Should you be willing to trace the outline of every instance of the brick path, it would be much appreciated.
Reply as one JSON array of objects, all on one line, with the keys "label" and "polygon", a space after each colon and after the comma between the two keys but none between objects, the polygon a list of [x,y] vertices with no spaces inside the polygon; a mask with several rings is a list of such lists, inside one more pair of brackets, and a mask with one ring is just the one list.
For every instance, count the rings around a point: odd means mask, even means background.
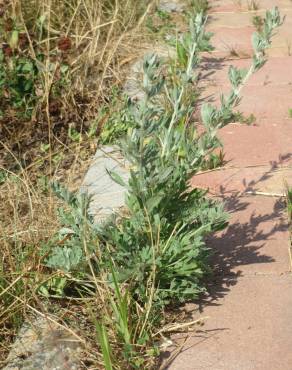
[{"label": "brick path", "polygon": [[265,11],[275,5],[279,6],[282,15],[287,14],[285,23],[273,40],[273,46],[269,51],[270,59],[263,69],[252,77],[242,92],[243,98],[239,109],[246,114],[254,113],[257,118],[255,124],[248,126],[240,124],[230,125],[219,132],[224,145],[227,163],[225,169],[197,176],[193,180],[193,185],[205,187],[225,200],[227,210],[231,213],[230,226],[220,235],[216,235],[209,243],[215,249],[214,262],[216,272],[211,283],[210,293],[202,303],[195,317],[209,317],[200,330],[193,333],[181,352],[170,366],[171,370],[292,370],[292,282],[289,254],[289,237],[284,200],[276,195],[285,194],[285,181],[292,183],[292,118],[289,118],[288,109],[292,107],[292,53],[292,0],[259,0],[254,2],[260,7],[256,12],[249,11],[246,0],[212,0],[211,5],[209,29],[215,33],[213,43],[216,49],[206,62],[204,98],[217,102],[219,92],[229,91],[227,73],[229,64],[243,66],[250,65],[252,24],[252,15],[264,15]]}]

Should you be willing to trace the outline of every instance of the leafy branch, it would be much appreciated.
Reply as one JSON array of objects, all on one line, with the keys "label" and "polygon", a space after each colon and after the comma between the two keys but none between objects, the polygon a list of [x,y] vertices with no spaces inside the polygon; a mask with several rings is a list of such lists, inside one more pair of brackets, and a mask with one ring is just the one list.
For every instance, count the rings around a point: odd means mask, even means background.
[{"label": "leafy branch", "polygon": [[259,32],[255,32],[252,37],[252,44],[254,52],[252,59],[252,63],[249,69],[240,69],[233,66],[230,66],[228,74],[232,89],[228,96],[221,95],[220,99],[221,101],[221,107],[218,109],[210,104],[204,104],[201,110],[201,114],[203,122],[207,127],[222,128],[231,121],[233,117],[233,110],[239,103],[241,98],[240,93],[243,87],[251,76],[261,68],[263,67],[267,60],[266,51],[271,45],[271,40],[277,28],[281,26],[284,21],[284,17],[281,17],[278,8],[274,7],[271,11],[267,11],[263,23],[263,29]]}]

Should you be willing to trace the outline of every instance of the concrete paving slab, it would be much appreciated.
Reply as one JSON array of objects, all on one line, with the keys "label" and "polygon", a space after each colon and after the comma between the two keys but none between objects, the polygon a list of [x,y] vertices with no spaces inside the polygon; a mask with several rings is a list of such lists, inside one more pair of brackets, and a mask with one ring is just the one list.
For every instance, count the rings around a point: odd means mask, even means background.
[{"label": "concrete paving slab", "polygon": [[278,43],[278,45],[274,45],[270,48],[267,50],[266,54],[269,58],[276,57],[291,56],[291,40],[289,39],[283,41]]},{"label": "concrete paving slab", "polygon": [[97,222],[103,222],[108,216],[117,211],[124,206],[125,196],[126,191],[124,187],[118,184],[112,179],[108,173],[108,171],[116,172],[127,183],[129,171],[126,162],[123,158],[117,147],[113,146],[105,146],[98,149],[93,159],[93,161],[85,177],[80,192],[86,192],[92,196],[92,200],[89,211],[95,218]]},{"label": "concrete paving slab", "polygon": [[242,55],[248,56],[252,55],[252,51],[251,38],[254,31],[254,28],[251,26],[242,27],[238,28],[222,27],[213,27],[211,23],[207,30],[214,33],[211,43],[214,47],[216,52],[221,52],[225,57],[229,57],[235,55]]},{"label": "concrete paving slab", "polygon": [[[229,13],[242,12],[240,13],[247,12],[251,12],[249,13],[258,12],[252,10],[252,2],[248,0],[209,0],[210,8],[210,13]],[[260,0],[255,2],[257,10],[264,10],[274,8],[272,7],[277,6],[283,11],[287,9],[291,9],[291,5],[290,0]]]},{"label": "concrete paving slab", "polygon": [[[230,57],[234,56],[247,57],[252,55],[253,50],[251,42],[252,35],[255,30],[254,26],[252,24],[250,14],[226,13],[228,14],[214,15],[215,22],[210,21],[207,30],[214,33],[212,40],[212,44],[215,48],[215,52],[220,53],[220,56]],[[292,21],[292,11],[287,12],[288,14],[283,25],[279,28],[273,37],[271,47],[268,51],[267,54],[271,56],[288,56],[292,54],[292,37],[291,33]],[[240,20],[242,17],[242,24]]]},{"label": "concrete paving slab", "polygon": [[[226,13],[211,13],[208,19],[209,19],[209,23],[212,28],[215,32],[216,28],[226,27],[231,29],[236,28],[242,28],[246,27],[253,26],[252,20],[255,14],[254,12],[228,12]],[[264,9],[256,12],[257,15],[262,17],[266,14]]]},{"label": "concrete paving slab", "polygon": [[283,120],[271,119],[265,120],[256,120],[255,124],[251,125],[242,124],[242,123],[228,125],[219,131],[218,135],[223,144],[224,157],[227,166],[235,166],[240,167],[260,165],[278,167],[292,165],[292,148],[291,144],[292,132],[292,119]]},{"label": "concrete paving slab", "polygon": [[[218,29],[216,28],[226,27],[230,29],[237,28],[243,28],[251,26],[253,27],[254,31],[257,31],[253,25],[253,17],[256,16],[265,17],[266,10],[267,8],[262,8],[258,10],[251,12],[244,12],[222,13],[218,13],[210,14],[209,18],[209,23],[213,30]],[[285,16],[285,21],[276,33],[284,34],[288,34],[290,38],[291,35],[289,31],[289,27],[291,26],[292,18],[292,8],[290,3],[290,8],[282,10],[280,7],[281,17]]]},{"label": "concrete paving slab", "polygon": [[291,275],[276,276],[271,274],[264,276],[247,276],[231,281],[227,279],[215,286],[208,301],[202,303],[200,310],[195,317],[208,317],[203,327],[193,334],[188,342],[179,355],[167,369],[172,370],[291,370],[292,358],[292,323],[291,316],[292,294],[292,279]]},{"label": "concrete paving slab", "polygon": [[[247,84],[243,88],[241,92],[242,99],[237,109],[247,115],[253,114],[261,120],[276,119],[278,120],[283,119],[289,119],[289,111],[292,106],[291,95],[292,97],[292,85],[257,86]],[[231,90],[227,83],[224,85],[211,85],[205,88],[202,93],[202,98],[206,101],[212,103],[218,107],[220,103],[220,94],[228,94]]]},{"label": "concrete paving slab", "polygon": [[[224,45],[226,47],[209,52],[203,52],[202,55],[203,56],[220,59],[236,60],[241,59],[247,59],[252,57],[253,51],[251,47],[244,48],[240,48],[236,40],[232,44],[232,47]],[[266,55],[269,57],[282,57],[291,56],[291,51],[290,40],[281,40],[278,46],[273,44],[270,48],[266,50]],[[231,53],[231,49],[233,52]],[[247,46],[247,41],[246,44]]]},{"label": "concrete paving slab", "polygon": [[289,234],[286,213],[286,206],[284,200],[276,197],[249,196],[241,197],[236,194],[222,197],[226,208],[230,215],[229,225],[227,229],[220,233],[208,238],[208,245],[211,248],[213,255],[210,263],[216,274],[243,276],[251,274],[282,274],[290,271],[290,264],[288,256]]}]

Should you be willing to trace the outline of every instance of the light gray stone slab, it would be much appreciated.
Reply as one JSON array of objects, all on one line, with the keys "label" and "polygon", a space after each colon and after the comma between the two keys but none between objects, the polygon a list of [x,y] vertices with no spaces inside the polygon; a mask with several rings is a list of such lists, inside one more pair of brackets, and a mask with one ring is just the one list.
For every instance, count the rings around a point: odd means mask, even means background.
[{"label": "light gray stone slab", "polygon": [[117,146],[103,146],[97,150],[92,162],[81,187],[81,192],[86,192],[93,197],[92,198],[89,211],[94,217],[97,222],[102,222],[113,213],[118,211],[122,207],[124,206],[125,196],[126,189],[114,181],[109,174],[108,171],[113,171],[119,175],[126,182],[128,181],[129,173],[128,167]]},{"label": "light gray stone slab", "polygon": [[180,0],[161,0],[159,6],[157,7],[161,10],[169,13],[174,12],[182,12],[185,8],[185,4]]},{"label": "light gray stone slab", "polygon": [[139,101],[143,99],[145,94],[142,88],[143,68],[144,59],[148,56],[155,54],[160,58],[164,60],[175,55],[175,50],[172,46],[165,45],[161,46],[153,46],[153,50],[148,50],[138,59],[132,65],[129,70],[128,76],[126,79],[124,86],[124,91],[129,98],[133,101]]},{"label": "light gray stone slab", "polygon": [[135,101],[138,101],[143,99],[145,95],[141,85],[141,78],[143,70],[143,59],[145,58],[141,57],[143,58],[137,60],[130,68],[129,74],[125,82],[124,89],[124,91],[128,97]]},{"label": "light gray stone slab", "polygon": [[81,364],[79,358],[82,349],[79,341],[74,337],[64,328],[62,328],[45,318],[33,318],[31,322],[25,322],[19,332],[17,338],[12,347],[7,360],[8,365],[3,368],[3,370],[61,370],[65,369],[76,370],[80,369]]}]

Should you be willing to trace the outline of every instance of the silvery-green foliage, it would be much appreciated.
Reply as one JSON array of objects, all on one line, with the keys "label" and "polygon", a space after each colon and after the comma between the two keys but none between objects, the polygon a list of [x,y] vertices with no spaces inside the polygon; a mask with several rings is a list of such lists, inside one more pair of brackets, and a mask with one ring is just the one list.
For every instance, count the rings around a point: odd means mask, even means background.
[{"label": "silvery-green foliage", "polygon": [[84,248],[86,247],[88,253],[92,253],[96,248],[97,242],[96,227],[94,227],[93,218],[88,212],[90,200],[92,199],[85,194],[74,194],[62,187],[57,183],[52,183],[52,189],[56,195],[69,206],[69,209],[59,208],[58,215],[62,227],[52,241],[46,247],[46,249],[51,248],[51,252],[44,262],[47,266],[67,272],[78,271],[82,272],[86,263],[85,255],[86,255]]},{"label": "silvery-green foliage", "polygon": [[[135,123],[121,143],[122,150],[130,165],[131,170],[127,188],[126,204],[128,211],[127,217],[109,222],[103,230],[102,238],[112,245],[112,258],[117,269],[117,278],[122,282],[129,281],[139,301],[147,301],[147,281],[155,269],[155,300],[163,305],[172,301],[182,301],[193,298],[202,290],[200,280],[207,269],[206,258],[208,254],[204,241],[205,236],[212,232],[222,229],[226,224],[226,217],[221,204],[206,198],[206,192],[198,189],[189,190],[189,181],[193,174],[200,170],[207,154],[217,146],[218,141],[215,135],[208,133],[196,139],[195,127],[185,124],[187,116],[193,111],[193,107],[184,106],[182,97],[187,85],[192,83],[193,68],[199,58],[198,53],[203,50],[199,45],[205,34],[202,15],[198,15],[193,21],[195,30],[189,34],[184,48],[186,59],[185,69],[176,75],[181,79],[173,85],[166,82],[160,72],[160,64],[157,56],[149,56],[144,63],[143,87],[145,94],[145,98],[131,106]],[[156,104],[156,97],[164,92],[171,103],[171,108],[167,110]],[[204,42],[203,51],[207,47]]]},{"label": "silvery-green foliage", "polygon": [[202,106],[201,113],[202,120],[208,130],[210,126],[220,128],[231,122],[234,117],[233,109],[240,103],[240,91],[251,75],[260,69],[265,63],[267,59],[265,53],[266,49],[271,46],[271,39],[274,34],[276,29],[283,23],[284,19],[280,15],[278,8],[276,7],[271,10],[266,12],[266,14],[263,25],[263,28],[261,32],[255,32],[252,37],[252,44],[254,52],[251,65],[249,69],[240,69],[233,66],[230,66],[228,74],[232,89],[227,97],[221,95],[221,104],[218,109],[210,104],[205,104]]},{"label": "silvery-green foliage", "polygon": [[266,14],[261,32],[254,32],[252,39],[252,45],[254,50],[253,63],[253,68],[255,71],[262,67],[266,61],[265,51],[271,44],[271,39],[274,34],[274,30],[278,28],[283,22],[284,18],[280,16],[280,13],[277,7],[274,7],[271,11],[267,11]]},{"label": "silvery-green foliage", "polygon": [[[207,51],[211,51],[214,49],[210,43],[210,40],[213,34],[209,32],[205,32],[204,28],[207,20],[207,17],[201,13],[199,13],[196,15],[190,14],[189,19],[189,31],[184,33],[178,41],[177,39],[176,46],[177,58],[183,68],[185,68],[180,71],[186,74],[189,79],[192,70],[198,66],[200,59],[200,52]],[[191,55],[193,57],[190,59]],[[191,64],[188,63],[191,61]]]},{"label": "silvery-green foliage", "polygon": [[[227,97],[221,96],[221,105],[218,110],[210,105],[203,105],[202,116],[205,127],[205,133],[198,135],[194,126],[186,125],[187,117],[192,113],[194,108],[183,104],[183,95],[189,84],[193,82],[194,70],[200,59],[200,52],[209,48],[208,44],[209,40],[204,29],[206,19],[200,14],[191,19],[190,32],[182,38],[177,49],[177,56],[184,69],[177,73],[176,83],[172,85],[160,76],[158,59],[155,55],[145,60],[143,84],[145,98],[132,107],[135,120],[134,126],[122,142],[122,150],[132,168],[127,189],[126,204],[130,215],[120,220],[118,229],[114,221],[104,229],[104,236],[113,246],[113,258],[121,273],[118,277],[122,282],[130,279],[137,295],[142,300],[146,298],[145,283],[155,269],[156,298],[161,304],[193,298],[201,289],[200,280],[206,269],[205,260],[207,249],[204,243],[205,236],[226,225],[226,217],[221,206],[207,198],[204,192],[198,189],[189,190],[189,179],[201,169],[205,159],[219,144],[216,134],[217,130],[230,122],[233,116],[233,109],[240,101],[240,88],[255,69],[253,65],[250,70],[241,70],[231,67],[229,73],[232,90]],[[270,43],[270,31],[281,24],[277,9],[267,13],[265,24],[266,30],[263,37]],[[164,91],[172,109],[163,109],[155,104],[155,96]]]},{"label": "silvery-green foliage", "polygon": [[[111,268],[115,267],[115,277],[119,283],[126,282],[129,290],[137,301],[146,303],[149,298],[149,283],[155,287],[153,300],[160,306],[173,302],[193,299],[202,289],[201,278],[208,269],[206,258],[209,252],[204,238],[211,233],[226,227],[227,217],[220,203],[206,197],[206,191],[195,189],[190,190],[189,183],[192,176],[203,168],[207,158],[221,144],[216,136],[217,130],[229,123],[233,116],[233,108],[240,102],[240,90],[250,75],[262,65],[265,58],[263,44],[269,45],[273,30],[282,23],[277,8],[266,14],[264,32],[257,37],[262,41],[255,46],[255,57],[249,70],[241,70],[231,67],[228,74],[233,88],[229,95],[221,97],[221,105],[218,109],[209,104],[203,105],[201,112],[205,130],[199,134],[196,127],[189,122],[196,106],[185,103],[185,94],[189,92],[196,77],[196,70],[199,65],[201,51],[212,50],[209,43],[210,34],[205,32],[206,17],[201,14],[190,17],[190,31],[177,41],[177,59],[179,68],[174,68],[172,78],[166,79],[159,59],[156,55],[149,56],[144,60],[142,85],[145,93],[144,98],[136,103],[129,101],[129,113],[131,117],[131,127],[127,130],[127,134],[121,141],[121,149],[131,168],[128,183],[124,182],[116,173],[110,173],[112,178],[127,189],[126,202],[127,212],[125,216],[114,217],[103,227],[97,228],[88,214],[89,199],[82,195],[76,196],[55,186],[55,192],[65,200],[71,208],[70,212],[60,211],[64,232],[68,237],[61,246],[55,247],[46,261],[47,265],[67,271],[86,271],[86,256],[95,256],[98,240],[99,262],[109,272],[108,278],[111,283]],[[58,240],[62,240],[62,231],[58,236]],[[169,104],[160,104],[164,99]],[[96,262],[95,269],[100,268]]]}]

